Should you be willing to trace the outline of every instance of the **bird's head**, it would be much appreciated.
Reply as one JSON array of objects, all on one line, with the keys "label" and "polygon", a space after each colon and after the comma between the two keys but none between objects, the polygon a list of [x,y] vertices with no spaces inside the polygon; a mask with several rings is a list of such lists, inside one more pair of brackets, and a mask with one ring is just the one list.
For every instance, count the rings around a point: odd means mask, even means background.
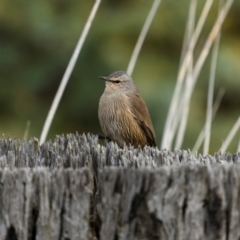
[{"label": "bird's head", "polygon": [[105,81],[106,85],[106,90],[113,91],[117,91],[121,90],[124,91],[129,90],[133,90],[136,88],[132,79],[128,74],[123,71],[118,71],[114,72],[107,77],[101,76],[99,78]]}]

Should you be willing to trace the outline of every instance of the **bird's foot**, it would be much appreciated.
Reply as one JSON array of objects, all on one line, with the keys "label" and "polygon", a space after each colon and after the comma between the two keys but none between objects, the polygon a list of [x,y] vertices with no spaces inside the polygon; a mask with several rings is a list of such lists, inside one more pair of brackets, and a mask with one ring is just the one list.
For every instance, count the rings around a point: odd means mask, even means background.
[{"label": "bird's foot", "polygon": [[108,142],[112,140],[108,137],[102,135],[98,135],[98,138],[101,140],[107,140]]}]

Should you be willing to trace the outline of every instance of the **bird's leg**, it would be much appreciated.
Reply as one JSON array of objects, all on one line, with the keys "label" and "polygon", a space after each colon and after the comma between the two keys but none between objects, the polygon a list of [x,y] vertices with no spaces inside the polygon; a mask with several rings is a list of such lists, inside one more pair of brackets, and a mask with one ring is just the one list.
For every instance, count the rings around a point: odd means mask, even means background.
[{"label": "bird's leg", "polygon": [[98,135],[98,138],[101,140],[107,140],[108,142],[112,140],[109,138],[109,137],[101,135]]}]

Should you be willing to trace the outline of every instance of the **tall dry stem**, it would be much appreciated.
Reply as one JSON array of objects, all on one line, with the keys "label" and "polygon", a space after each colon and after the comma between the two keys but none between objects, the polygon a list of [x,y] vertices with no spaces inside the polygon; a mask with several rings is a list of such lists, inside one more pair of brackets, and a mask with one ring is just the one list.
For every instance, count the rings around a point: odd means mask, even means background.
[{"label": "tall dry stem", "polygon": [[86,38],[95,16],[101,1],[102,0],[96,0],[88,19],[85,25],[81,35],[72,55],[69,63],[64,74],[59,87],[56,94],[51,106],[44,124],[42,132],[40,138],[40,143],[41,145],[45,141],[51,125],[57,109],[63,94],[66,86],[69,80],[74,68],[79,55]]},{"label": "tall dry stem", "polygon": [[185,55],[183,58],[181,66],[178,75],[177,80],[174,91],[169,110],[165,124],[162,141],[161,148],[169,148],[169,150],[171,145],[172,145],[173,137],[175,134],[172,130],[173,122],[178,108],[178,104],[180,101],[182,85],[190,63],[193,50],[195,46],[200,34],[207,16],[211,7],[213,0],[207,0],[204,6],[197,24],[193,34],[192,33],[191,39],[189,42],[188,50],[187,50]]},{"label": "tall dry stem", "polygon": [[[211,121],[213,121],[217,112],[223,97],[224,93],[225,93],[225,89],[221,88],[223,89],[220,89],[217,95],[216,100],[215,99],[212,109],[214,110],[212,110],[213,112]],[[200,132],[200,133],[192,150],[193,153],[199,150],[200,147],[202,143],[205,138],[206,131],[205,130],[206,126],[206,122],[205,124],[201,131]]]},{"label": "tall dry stem", "polygon": [[133,52],[130,60],[129,63],[127,70],[128,75],[131,76],[135,66],[141,49],[144,41],[146,37],[148,31],[150,27],[154,17],[161,2],[161,0],[154,0],[153,4],[150,10],[139,36]]},{"label": "tall dry stem", "polygon": [[238,131],[240,127],[240,117],[239,117],[230,131],[228,135],[222,145],[219,151],[223,152],[221,153],[225,152],[229,145],[232,140]]},{"label": "tall dry stem", "polygon": [[[216,69],[218,53],[220,40],[221,34],[221,30],[220,30],[216,39],[214,42],[214,46],[213,47],[211,60],[210,73],[209,84],[208,93],[207,108],[206,115],[205,132],[205,136],[203,148],[203,154],[206,155],[209,153],[210,141],[211,131],[211,127],[213,110],[212,106],[213,102],[214,89],[214,85]],[[223,1],[221,0],[219,2],[219,14],[221,9],[222,3]]]}]

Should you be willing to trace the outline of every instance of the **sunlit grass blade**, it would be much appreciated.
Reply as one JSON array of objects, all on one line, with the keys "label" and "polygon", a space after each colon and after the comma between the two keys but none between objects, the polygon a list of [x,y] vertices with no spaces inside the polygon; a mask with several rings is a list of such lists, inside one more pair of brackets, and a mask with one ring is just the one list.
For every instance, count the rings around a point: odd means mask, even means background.
[{"label": "sunlit grass blade", "polygon": [[219,151],[223,152],[221,153],[225,152],[232,140],[238,131],[240,127],[240,116],[232,128],[228,135],[226,139],[223,143]]},{"label": "sunlit grass blade", "polygon": [[[212,120],[210,121],[213,121],[215,117],[216,113],[217,112],[223,97],[225,92],[225,89],[220,89],[217,95],[216,100],[215,99],[212,109],[213,109]],[[204,126],[200,132],[200,133],[192,150],[193,153],[199,150],[200,147],[205,137],[205,131],[206,125],[204,125]]]},{"label": "sunlit grass blade", "polygon": [[[189,42],[189,46],[187,51],[182,61],[180,69],[178,75],[173,95],[169,109],[163,132],[163,136],[162,141],[161,148],[170,148],[171,144],[172,146],[173,136],[176,134],[172,132],[172,127],[175,116],[178,108],[178,104],[180,101],[181,90],[182,88],[183,82],[191,60],[191,54],[195,46],[200,34],[207,16],[211,7],[213,1],[212,0],[208,0],[206,1],[195,29],[190,41]],[[172,137],[172,139],[169,138]]]},{"label": "sunlit grass blade", "polygon": [[[184,41],[182,50],[182,54],[180,62],[181,63],[183,58],[186,53],[190,40],[192,36],[195,24],[195,19],[197,3],[197,0],[191,0],[188,17],[186,30],[185,33]],[[177,129],[178,125],[182,123],[182,119],[181,117],[185,108],[185,101],[186,99],[182,97],[180,102],[176,113],[175,112],[175,117],[173,120],[171,131],[169,135],[168,134],[169,145],[169,149],[173,148],[172,147],[172,141]],[[192,69],[192,63],[190,68],[189,69],[188,75],[190,76]],[[182,90],[185,91],[185,90],[186,89]]]},{"label": "sunlit grass blade", "polygon": [[187,22],[185,31],[184,36],[183,44],[181,52],[181,55],[179,67],[181,67],[182,62],[184,57],[186,54],[189,44],[192,34],[191,29],[194,29],[195,23],[195,19],[197,3],[197,0],[191,0],[189,10]]},{"label": "sunlit grass blade", "polygon": [[[212,53],[210,70],[209,85],[208,91],[207,108],[206,114],[205,133],[205,137],[203,147],[203,154],[206,155],[209,153],[210,141],[211,131],[211,127],[213,110],[212,108],[213,104],[214,86],[216,69],[218,53],[220,40],[221,34],[220,30],[218,35],[214,43]],[[222,5],[222,1],[219,1],[219,14]]]},{"label": "sunlit grass blade", "polygon": [[195,75],[193,77],[194,81],[194,86],[196,82],[203,65],[203,63],[204,63],[212,45],[219,33],[221,29],[221,27],[233,2],[233,0],[227,0],[221,9],[216,21],[215,22],[213,27],[204,45],[203,49],[200,54],[200,55],[197,60],[195,65],[193,74]]},{"label": "sunlit grass blade", "polygon": [[23,138],[27,140],[28,137],[31,124],[31,121],[28,120],[26,126],[24,133]]},{"label": "sunlit grass blade", "polygon": [[[188,71],[188,73],[185,86],[186,85],[183,96],[183,110],[180,114],[181,118],[177,133],[175,147],[175,149],[180,149],[182,145],[186,128],[187,123],[188,119],[189,111],[190,104],[189,103],[191,97],[190,92],[191,94],[191,82],[193,81],[192,77],[193,63],[193,59],[192,59],[191,59]],[[193,58],[193,56],[191,57]]]},{"label": "sunlit grass blade", "polygon": [[128,75],[130,75],[131,76],[135,66],[141,49],[144,41],[146,37],[148,31],[150,27],[154,17],[161,2],[161,0],[154,0],[153,4],[151,8],[144,24],[138,39],[131,57],[127,70]]},{"label": "sunlit grass blade", "polygon": [[[187,122],[187,118],[189,110],[189,105],[187,104],[189,100],[188,98],[190,97],[188,93],[189,93],[189,88],[192,80],[193,60],[193,49],[191,49],[191,60],[189,66],[186,80],[185,84],[184,93],[182,96],[181,103],[182,101],[181,107],[179,107],[179,111],[174,121],[180,122],[176,138],[175,149],[180,149],[180,148],[182,144],[185,130]],[[192,1],[191,4],[190,14],[188,26],[188,35],[187,43],[188,45],[193,34],[195,22],[196,6],[197,6],[196,1]],[[174,127],[175,127],[179,124],[173,122]],[[175,132],[173,128],[172,130],[172,134],[175,134]]]},{"label": "sunlit grass blade", "polygon": [[[208,54],[210,49],[212,45],[219,33],[221,29],[221,27],[224,21],[228,11],[233,1],[229,0],[230,1],[227,1],[221,9],[221,10],[209,35],[205,43],[204,47],[201,52],[199,57],[196,62],[196,64],[193,71],[193,77],[190,86],[190,90],[185,92],[185,94],[189,94],[190,97],[186,99],[188,99],[189,100],[187,104],[190,104],[190,100],[196,83],[200,72]],[[188,56],[190,56],[190,60],[188,61],[191,61],[191,55]]]},{"label": "sunlit grass blade", "polygon": [[237,149],[237,153],[239,153],[240,155],[240,140],[239,138],[238,148]]},{"label": "sunlit grass blade", "polygon": [[68,65],[62,79],[59,87],[56,94],[51,106],[44,124],[42,132],[40,138],[40,143],[41,145],[45,141],[54,117],[60,101],[62,97],[63,93],[71,75],[74,68],[79,55],[86,38],[87,35],[92,24],[92,22],[95,16],[101,1],[102,0],[96,0],[88,19],[85,25],[81,35],[75,48]]}]

